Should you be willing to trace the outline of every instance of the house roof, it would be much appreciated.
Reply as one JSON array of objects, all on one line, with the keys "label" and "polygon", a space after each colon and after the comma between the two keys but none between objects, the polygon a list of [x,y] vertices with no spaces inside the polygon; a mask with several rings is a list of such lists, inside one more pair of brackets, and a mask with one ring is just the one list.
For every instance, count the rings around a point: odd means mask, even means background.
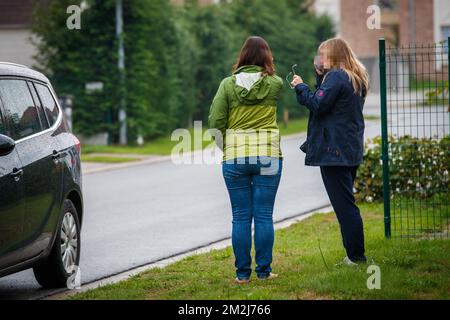
[{"label": "house roof", "polygon": [[32,16],[33,6],[35,2],[40,0],[0,0],[0,29],[15,28],[25,28],[30,26],[32,22]]}]

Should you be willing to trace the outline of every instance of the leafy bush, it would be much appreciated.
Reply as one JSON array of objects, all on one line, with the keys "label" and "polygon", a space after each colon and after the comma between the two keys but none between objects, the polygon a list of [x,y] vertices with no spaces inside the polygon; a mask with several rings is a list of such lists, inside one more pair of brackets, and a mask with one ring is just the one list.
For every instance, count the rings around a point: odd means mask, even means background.
[{"label": "leafy bush", "polygon": [[[450,142],[450,136],[440,140],[423,138],[419,139],[408,136],[398,138],[396,137],[390,137],[389,142],[389,169],[391,194],[413,198],[429,198],[436,195],[448,193],[449,188]],[[355,195],[358,200],[370,202],[383,199],[383,187],[381,153],[381,136],[368,141],[366,145],[363,164],[360,166],[355,183],[356,194]]]}]

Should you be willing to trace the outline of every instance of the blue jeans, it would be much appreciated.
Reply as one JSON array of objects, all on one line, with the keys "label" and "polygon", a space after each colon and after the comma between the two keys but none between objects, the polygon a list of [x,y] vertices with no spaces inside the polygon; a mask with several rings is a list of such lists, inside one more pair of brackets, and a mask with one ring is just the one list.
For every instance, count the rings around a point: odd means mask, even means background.
[{"label": "blue jeans", "polygon": [[251,232],[252,220],[254,220],[254,233],[256,272],[259,278],[267,277],[271,273],[272,253],[274,241],[273,209],[282,171],[282,159],[266,157],[248,157],[235,159],[223,162],[222,169],[225,182],[229,193],[232,209],[233,218],[232,223],[232,244],[235,257],[236,274],[239,279],[249,279],[252,271],[251,266],[251,249],[252,243]]}]

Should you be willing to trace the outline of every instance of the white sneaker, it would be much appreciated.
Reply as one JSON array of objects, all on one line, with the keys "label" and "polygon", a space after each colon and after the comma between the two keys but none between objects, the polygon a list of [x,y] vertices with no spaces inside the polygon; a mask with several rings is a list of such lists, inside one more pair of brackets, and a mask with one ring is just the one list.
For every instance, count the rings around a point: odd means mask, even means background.
[{"label": "white sneaker", "polygon": [[348,256],[346,256],[343,260],[343,262],[342,263],[347,266],[351,266],[353,267],[358,265],[359,264],[355,263],[348,258]]}]

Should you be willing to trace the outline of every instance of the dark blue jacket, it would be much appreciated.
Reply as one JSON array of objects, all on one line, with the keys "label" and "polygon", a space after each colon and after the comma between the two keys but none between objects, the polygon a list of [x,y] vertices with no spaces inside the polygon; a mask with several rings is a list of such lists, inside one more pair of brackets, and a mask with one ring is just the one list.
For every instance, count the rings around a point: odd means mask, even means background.
[{"label": "dark blue jacket", "polygon": [[364,131],[365,126],[363,114],[364,98],[365,94],[355,93],[351,82],[348,76],[343,70],[333,69],[328,72],[325,77],[319,77],[315,92],[311,91],[307,84],[302,83],[295,87],[298,102],[310,110],[308,125],[307,140],[300,148],[306,155],[305,164],[311,166],[357,166],[363,161]]}]

